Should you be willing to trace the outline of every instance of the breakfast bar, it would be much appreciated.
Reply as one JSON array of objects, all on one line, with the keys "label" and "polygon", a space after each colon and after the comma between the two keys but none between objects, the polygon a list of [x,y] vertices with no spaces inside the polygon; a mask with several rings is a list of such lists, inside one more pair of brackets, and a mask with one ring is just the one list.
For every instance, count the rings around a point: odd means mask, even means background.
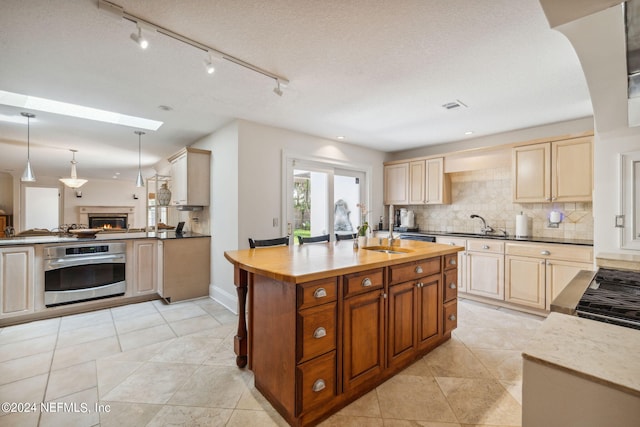
[{"label": "breakfast bar", "polygon": [[386,239],[370,238],[356,247],[349,241],[262,248],[224,252],[226,259],[234,265],[234,279],[239,299],[239,321],[235,344],[238,367],[248,366],[254,373],[256,387],[292,426],[314,425],[374,388],[432,349],[449,339],[456,325],[457,307],[457,253],[462,247],[405,240],[390,242]]}]

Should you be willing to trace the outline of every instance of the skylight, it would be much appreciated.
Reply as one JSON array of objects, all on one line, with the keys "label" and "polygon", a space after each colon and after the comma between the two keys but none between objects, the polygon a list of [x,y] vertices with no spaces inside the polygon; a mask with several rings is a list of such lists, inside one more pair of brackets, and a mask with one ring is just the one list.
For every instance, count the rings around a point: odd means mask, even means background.
[{"label": "skylight", "polygon": [[156,131],[163,123],[163,122],[93,108],[26,95],[3,91],[0,91],[0,104],[21,108],[46,112],[91,120],[99,121],[141,129]]}]

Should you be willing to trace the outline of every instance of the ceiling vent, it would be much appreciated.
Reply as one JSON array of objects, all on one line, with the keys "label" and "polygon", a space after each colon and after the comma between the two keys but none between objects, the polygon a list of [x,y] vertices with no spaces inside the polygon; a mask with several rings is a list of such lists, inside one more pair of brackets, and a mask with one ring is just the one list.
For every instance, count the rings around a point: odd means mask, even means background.
[{"label": "ceiling vent", "polygon": [[463,102],[459,100],[454,100],[456,101],[446,103],[442,105],[442,107],[448,110],[457,109],[455,108],[463,107],[467,108],[467,105],[463,103]]}]

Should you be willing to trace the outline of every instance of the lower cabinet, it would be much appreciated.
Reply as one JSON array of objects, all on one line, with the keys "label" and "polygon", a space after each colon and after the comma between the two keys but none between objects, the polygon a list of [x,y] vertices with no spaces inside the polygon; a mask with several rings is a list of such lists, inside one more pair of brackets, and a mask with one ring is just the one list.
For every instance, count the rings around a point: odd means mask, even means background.
[{"label": "lower cabinet", "polygon": [[133,241],[133,261],[134,265],[133,270],[133,295],[139,295],[157,292],[158,274],[158,244],[156,239],[151,239],[147,240],[137,240]]},{"label": "lower cabinet", "polygon": [[546,301],[546,271],[545,260],[534,258],[530,258],[507,255],[506,260],[505,272],[506,280],[506,290],[505,301],[535,308],[544,309]]},{"label": "lower cabinet", "polygon": [[504,242],[484,240],[474,240],[467,241],[466,263],[467,275],[467,293],[500,300],[504,300]]},{"label": "lower cabinet", "polygon": [[198,237],[196,238],[168,239],[160,241],[162,249],[162,286],[160,294],[168,303],[209,296],[210,272],[210,237]]},{"label": "lower cabinet", "polygon": [[34,248],[29,246],[20,247],[0,248],[0,318],[9,317],[26,314],[34,312]]}]

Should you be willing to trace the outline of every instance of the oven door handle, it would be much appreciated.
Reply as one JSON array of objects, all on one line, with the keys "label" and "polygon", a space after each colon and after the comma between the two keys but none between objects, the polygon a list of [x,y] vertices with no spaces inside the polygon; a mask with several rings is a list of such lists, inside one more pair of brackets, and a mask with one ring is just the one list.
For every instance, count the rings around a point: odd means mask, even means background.
[{"label": "oven door handle", "polygon": [[119,260],[122,262],[125,262],[125,254],[115,254],[113,255],[97,255],[84,257],[68,258],[61,258],[54,260],[46,262],[45,269],[50,270],[63,267],[72,266],[91,264],[102,263],[105,261],[115,262]]}]

